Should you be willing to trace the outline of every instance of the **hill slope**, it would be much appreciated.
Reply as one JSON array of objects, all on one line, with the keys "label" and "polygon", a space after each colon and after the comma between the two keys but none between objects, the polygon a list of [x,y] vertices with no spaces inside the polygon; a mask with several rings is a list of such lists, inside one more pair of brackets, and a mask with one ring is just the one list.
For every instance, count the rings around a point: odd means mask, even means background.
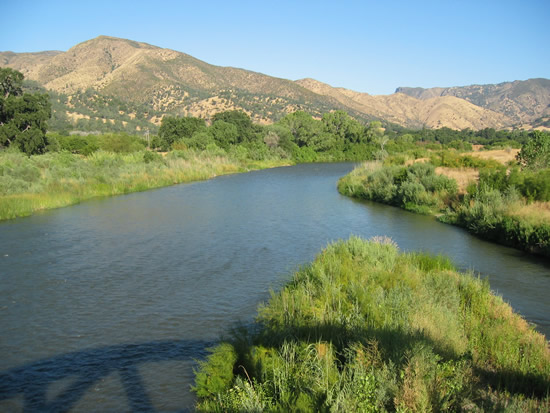
[{"label": "hill slope", "polygon": [[374,96],[341,88],[335,88],[312,79],[301,79],[297,83],[317,93],[333,97],[342,103],[359,111],[372,114],[374,116],[405,126],[416,128],[424,127],[431,128],[449,127],[455,129],[482,129],[488,127],[498,129],[509,125],[513,122],[504,115],[479,107],[465,100],[450,96],[438,97],[423,100],[401,93]]},{"label": "hill slope", "polygon": [[22,72],[33,88],[44,88],[51,94],[55,117],[51,123],[55,129],[63,127],[85,130],[136,130],[157,126],[164,114],[199,116],[210,119],[217,112],[236,109],[244,110],[258,123],[270,123],[293,111],[304,110],[316,116],[332,110],[343,110],[363,121],[379,119],[409,127],[440,127],[481,129],[486,127],[501,128],[549,115],[550,80],[542,79],[506,84],[444,89],[399,88],[397,93],[385,96],[373,96],[327,85],[312,79],[303,79],[295,82],[237,68],[214,66],[183,53],[134,41],[105,36],[101,36],[76,45],[66,52],[53,51],[33,53],[0,52],[0,66],[11,67]]},{"label": "hill slope", "polygon": [[[302,108],[316,114],[335,109],[348,109],[332,98],[318,95],[289,80],[281,79],[242,69],[214,66],[183,53],[129,40],[102,36],[79,44],[64,53],[33,54],[17,55],[10,52],[0,53],[0,63],[24,72],[26,78],[37,82],[48,90],[67,96],[69,101],[90,89],[103,97],[112,97],[127,102],[144,105],[146,111],[208,117],[222,110],[241,109],[247,111],[257,121],[269,122],[283,115]],[[362,113],[351,113],[357,117],[369,118]]]},{"label": "hill slope", "polygon": [[423,100],[430,99],[435,97],[452,96],[466,100],[478,106],[506,115],[516,123],[531,123],[541,118],[550,116],[550,80],[540,78],[521,81],[508,82],[492,85],[475,85],[460,87],[438,88],[431,88],[427,89],[402,87],[396,88],[396,93],[400,93]]}]

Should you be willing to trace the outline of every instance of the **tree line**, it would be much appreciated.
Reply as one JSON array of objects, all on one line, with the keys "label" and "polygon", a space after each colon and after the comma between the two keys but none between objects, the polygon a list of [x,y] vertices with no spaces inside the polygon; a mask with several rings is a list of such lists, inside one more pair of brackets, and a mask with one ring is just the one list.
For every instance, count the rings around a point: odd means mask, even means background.
[{"label": "tree line", "polygon": [[[459,150],[471,150],[473,144],[492,146],[520,147],[528,141],[531,135],[524,131],[496,131],[490,128],[479,131],[466,130],[458,131],[447,128],[432,130],[410,130],[378,121],[367,123],[360,122],[343,111],[328,112],[317,118],[302,110],[287,114],[274,124],[264,126],[253,123],[249,115],[242,111],[235,110],[217,113],[208,121],[203,118],[164,116],[157,135],[151,136],[146,143],[137,136],[130,138],[125,133],[113,133],[108,135],[128,144],[119,151],[126,151],[146,145],[151,149],[164,151],[175,149],[213,150],[258,160],[273,158],[288,158],[299,162],[384,159],[387,155],[409,151],[416,151],[415,157],[424,156],[426,149],[453,148]],[[27,154],[39,154],[51,150],[67,150],[74,153],[88,154],[107,145],[105,140],[91,136],[66,136],[69,132],[58,134],[46,133],[52,111],[48,95],[35,88],[35,93],[23,92],[23,75],[13,69],[0,68],[0,147],[15,146]]]}]

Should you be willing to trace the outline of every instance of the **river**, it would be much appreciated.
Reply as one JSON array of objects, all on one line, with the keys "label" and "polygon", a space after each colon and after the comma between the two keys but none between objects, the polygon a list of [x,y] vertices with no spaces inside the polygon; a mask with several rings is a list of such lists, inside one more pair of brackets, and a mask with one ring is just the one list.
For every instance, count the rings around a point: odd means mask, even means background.
[{"label": "river", "polygon": [[308,164],[220,177],[213,180],[92,201],[15,220],[0,223],[0,411],[114,411],[185,411],[192,407],[193,368],[207,347],[238,322],[246,323],[253,320],[258,303],[268,298],[270,289],[278,289],[297,267],[310,261],[329,242],[355,235],[367,238],[377,235],[389,235],[403,250],[421,250],[449,255],[461,269],[476,271],[490,280],[490,287],[550,338],[550,266],[545,260],[477,239],[459,228],[389,206],[352,200],[337,193],[336,181],[352,169],[353,164],[337,164]]}]

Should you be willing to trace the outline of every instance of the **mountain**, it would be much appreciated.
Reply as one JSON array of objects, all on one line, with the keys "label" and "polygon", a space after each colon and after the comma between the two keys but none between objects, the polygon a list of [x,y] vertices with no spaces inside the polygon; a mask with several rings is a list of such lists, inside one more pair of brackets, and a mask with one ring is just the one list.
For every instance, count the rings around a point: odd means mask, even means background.
[{"label": "mountain", "polygon": [[426,89],[418,88],[400,87],[396,89],[396,93],[401,93],[422,100],[432,99],[438,97],[452,96],[463,99],[480,107],[500,113],[508,117],[515,123],[530,124],[542,118],[550,117],[550,79],[537,78],[523,81],[506,82],[492,85],[477,85],[443,88],[439,87]]},{"label": "mountain", "polygon": [[[333,98],[315,94],[292,81],[273,77],[238,68],[214,66],[183,53],[129,40],[102,36],[79,44],[65,52],[53,52],[18,54],[7,52],[0,53],[0,64],[22,71],[26,78],[62,96],[66,101],[67,114],[72,117],[103,115],[97,111],[97,100],[118,105],[121,112],[128,112],[124,106],[130,102],[134,111],[126,114],[137,116],[136,110],[149,116],[149,120],[158,123],[163,114],[202,116],[208,118],[219,111],[241,109],[249,113],[255,121],[267,123],[296,110],[303,109],[319,116],[325,112],[336,109],[349,110]],[[366,120],[371,119],[367,114],[353,112],[353,116]],[[100,108],[102,112],[113,112],[108,108]]]},{"label": "mountain", "polygon": [[420,99],[401,93],[395,93],[391,95],[379,95],[375,96],[365,93],[361,93],[341,88],[335,88],[312,79],[303,79],[296,82],[314,92],[334,98],[343,104],[356,110],[394,123],[413,128],[434,128],[447,127],[455,129],[482,129],[488,127],[498,129],[503,128],[511,124],[511,120],[504,115],[477,106],[465,100],[450,96]]},{"label": "mountain", "polygon": [[[84,130],[141,130],[158,126],[164,114],[199,116],[209,119],[217,112],[237,109],[244,110],[258,123],[270,123],[293,111],[304,110],[317,117],[332,110],[343,110],[361,121],[378,119],[410,127],[447,127],[458,129],[505,128],[525,119],[530,120],[548,114],[548,79],[533,79],[532,83],[512,82],[515,86],[485,85],[467,91],[463,88],[427,89],[400,88],[393,95],[375,96],[340,88],[335,88],[312,79],[292,81],[237,68],[211,65],[184,53],[130,40],[101,36],[76,45],[66,52],[54,51],[35,53],[0,52],[0,66],[12,67],[25,75],[27,88],[47,90],[50,94],[55,115],[50,123],[55,128],[74,128]],[[497,92],[506,97],[503,110],[498,104],[500,98]]]}]

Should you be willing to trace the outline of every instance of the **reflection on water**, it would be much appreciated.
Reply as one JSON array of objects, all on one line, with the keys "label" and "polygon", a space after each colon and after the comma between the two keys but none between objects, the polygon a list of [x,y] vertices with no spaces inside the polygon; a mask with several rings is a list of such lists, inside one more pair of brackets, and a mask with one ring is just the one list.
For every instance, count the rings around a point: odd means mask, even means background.
[{"label": "reflection on water", "polygon": [[[191,406],[192,358],[200,357],[206,345],[237,321],[252,321],[258,303],[268,297],[269,289],[278,287],[296,267],[309,261],[330,241],[355,235],[367,238],[376,235],[389,235],[405,250],[423,250],[451,255],[460,268],[476,270],[490,279],[491,287],[550,337],[550,305],[544,294],[550,286],[550,267],[542,260],[474,238],[461,229],[436,222],[433,218],[421,216],[383,205],[360,202],[338,195],[335,182],[353,167],[347,163],[297,166],[223,177],[209,181],[94,201],[0,224],[0,398],[0,410],[17,411],[18,402],[24,410],[43,410],[104,411],[146,410],[177,411]],[[184,356],[169,357],[172,348],[186,348]],[[10,409],[1,409],[8,401]]]}]

